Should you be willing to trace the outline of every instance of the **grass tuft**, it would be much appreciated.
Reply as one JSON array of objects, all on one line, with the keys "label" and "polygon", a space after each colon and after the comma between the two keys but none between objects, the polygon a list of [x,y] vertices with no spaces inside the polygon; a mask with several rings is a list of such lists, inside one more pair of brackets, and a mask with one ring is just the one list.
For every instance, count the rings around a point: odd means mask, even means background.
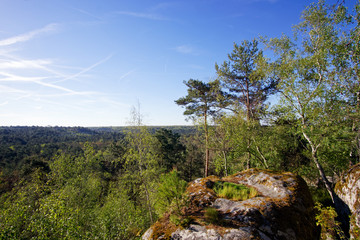
[{"label": "grass tuft", "polygon": [[255,197],[258,195],[258,192],[253,188],[245,186],[246,185],[232,183],[228,182],[217,181],[214,186],[213,189],[218,196],[224,198],[231,200],[240,201]]},{"label": "grass tuft", "polygon": [[219,215],[218,211],[214,208],[213,208],[210,207],[205,209],[204,215],[206,222],[214,224],[218,224],[220,221]]}]

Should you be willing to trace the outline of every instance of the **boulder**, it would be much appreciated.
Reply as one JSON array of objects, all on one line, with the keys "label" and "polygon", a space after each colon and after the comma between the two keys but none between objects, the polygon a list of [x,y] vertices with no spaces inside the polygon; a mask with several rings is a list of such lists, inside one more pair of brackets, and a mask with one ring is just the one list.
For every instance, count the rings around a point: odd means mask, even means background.
[{"label": "boulder", "polygon": [[[145,233],[142,238],[144,240],[167,239],[186,240],[204,239],[229,240],[254,239],[269,240],[273,239],[282,240],[306,240],[319,238],[319,232],[315,222],[314,206],[310,192],[304,180],[300,177],[294,174],[287,172],[277,172],[266,170],[251,169],[220,179],[213,176],[196,180],[190,183],[187,189],[188,203],[183,209],[182,221],[179,221],[177,225],[171,220],[172,216],[170,212],[166,214]],[[212,188],[216,181],[229,182],[237,184],[241,184],[256,189],[258,194],[254,197],[241,201],[237,201],[219,197]],[[205,212],[210,207],[217,210],[218,215],[215,221],[206,221]]]},{"label": "boulder", "polygon": [[350,234],[352,239],[360,239],[360,163],[350,168],[342,177],[335,186],[335,191],[338,196],[348,207],[350,210],[352,215],[350,218]]}]

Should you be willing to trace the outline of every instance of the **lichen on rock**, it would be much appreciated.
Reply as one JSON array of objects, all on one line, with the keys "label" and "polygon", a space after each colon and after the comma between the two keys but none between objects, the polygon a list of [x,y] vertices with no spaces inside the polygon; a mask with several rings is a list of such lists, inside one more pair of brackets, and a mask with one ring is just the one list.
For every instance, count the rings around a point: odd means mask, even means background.
[{"label": "lichen on rock", "polygon": [[352,215],[350,219],[350,232],[352,239],[360,239],[360,164],[357,164],[348,170],[337,183],[335,187],[335,192],[350,209]]},{"label": "lichen on rock", "polygon": [[[267,170],[251,169],[220,179],[213,176],[196,180],[190,183],[187,189],[187,193],[189,197],[189,204],[183,209],[185,216],[192,220],[188,226],[176,226],[169,224],[166,214],[143,235],[143,240],[158,239],[175,239],[179,240],[196,239],[214,239],[218,240],[233,239],[260,239],[265,240],[276,239],[280,240],[284,239],[294,239],[298,240],[317,239],[319,235],[315,222],[315,217],[313,209],[314,205],[310,193],[306,184],[302,178],[294,174],[286,172],[276,172]],[[241,201],[236,201],[219,197],[213,190],[213,186],[216,181],[222,181],[245,185],[256,189],[259,194],[255,197]],[[218,212],[219,218],[218,222],[208,222],[204,216],[206,209],[210,207],[213,208]]]}]

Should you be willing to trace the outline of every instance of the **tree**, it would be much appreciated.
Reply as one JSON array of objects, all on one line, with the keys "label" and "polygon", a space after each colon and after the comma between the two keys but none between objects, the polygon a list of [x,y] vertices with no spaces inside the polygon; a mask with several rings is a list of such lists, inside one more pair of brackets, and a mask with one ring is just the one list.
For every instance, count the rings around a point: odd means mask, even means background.
[{"label": "tree", "polygon": [[[310,151],[310,156],[315,165],[326,188],[331,197],[339,216],[343,217],[347,217],[343,210],[342,202],[334,192],[331,184],[328,180],[322,163],[329,164],[329,160],[321,158],[321,151],[325,151],[334,142],[345,144],[346,132],[349,127],[349,122],[344,111],[346,108],[346,101],[339,96],[333,82],[331,80],[334,75],[334,69],[333,60],[337,53],[336,49],[338,45],[340,36],[331,17],[331,8],[322,1],[317,3],[311,4],[302,14],[302,22],[295,27],[295,39],[293,40],[286,36],[270,40],[269,44],[277,56],[274,71],[279,81],[279,88],[282,96],[281,103],[283,108],[287,113],[290,118],[295,119],[295,124],[298,130],[306,141]],[[346,162],[347,158],[342,154],[342,167],[347,166]]]},{"label": "tree", "polygon": [[185,155],[185,160],[183,164],[179,168],[182,174],[181,176],[185,181],[189,182],[197,178],[204,176],[204,160],[203,162],[204,156],[204,147],[202,143],[201,137],[199,133],[187,135],[182,135],[181,140],[182,144],[184,145],[186,150]]},{"label": "tree", "polygon": [[160,150],[162,158],[161,167],[165,168],[166,172],[170,172],[173,168],[175,168],[179,171],[179,167],[183,164],[185,157],[185,147],[180,141],[180,135],[170,130],[163,128],[157,131],[156,130],[155,136],[159,142],[160,144]]},{"label": "tree", "polygon": [[133,188],[136,189],[145,195],[145,203],[147,207],[151,225],[155,222],[155,217],[153,216],[154,208],[154,204],[153,197],[154,199],[156,181],[160,173],[160,169],[158,163],[159,155],[158,142],[156,138],[152,136],[142,122],[142,118],[139,106],[137,109],[133,107],[131,114],[131,127],[125,138],[127,145],[126,153],[124,154],[125,162],[126,176],[129,178]]},{"label": "tree", "polygon": [[215,63],[215,67],[218,77],[222,82],[228,93],[228,103],[232,111],[236,113],[239,118],[245,118],[247,123],[246,131],[243,132],[246,139],[246,149],[243,150],[247,153],[247,168],[250,168],[252,155],[251,146],[255,144],[251,136],[254,135],[254,127],[257,126],[262,113],[263,114],[266,107],[266,101],[269,96],[276,92],[277,81],[270,77],[267,70],[271,66],[263,55],[263,51],[258,48],[259,42],[255,39],[251,41],[244,40],[240,45],[234,43],[234,48],[231,54],[228,55],[229,60],[224,62],[221,66]]},{"label": "tree", "polygon": [[269,96],[275,92],[277,83],[274,79],[269,77],[266,70],[270,66],[263,55],[263,51],[258,48],[258,42],[255,38],[252,42],[245,40],[239,45],[234,42],[234,49],[231,54],[228,55],[229,60],[224,62],[221,66],[215,64],[216,71],[219,78],[223,83],[224,87],[230,92],[229,96],[231,100],[232,110],[238,113],[239,108],[244,110],[247,121],[259,119],[259,115],[265,107],[265,102]]},{"label": "tree", "polygon": [[360,162],[360,127],[359,123],[360,117],[360,42],[360,3],[358,0],[351,10],[345,7],[343,1],[341,4],[333,6],[333,13],[332,18],[333,24],[337,26],[340,37],[334,46],[334,56],[332,60],[333,65],[331,81],[335,86],[337,91],[337,96],[342,96],[342,100],[345,102],[344,107],[346,107],[347,116],[352,120],[352,130],[355,134],[353,142],[354,147],[351,153],[352,157],[356,162]]},{"label": "tree", "polygon": [[177,105],[184,106],[186,109],[183,115],[188,115],[194,117],[201,117],[204,125],[205,141],[205,176],[208,176],[209,162],[209,139],[208,122],[208,118],[215,115],[219,107],[223,103],[222,99],[223,95],[220,89],[220,82],[216,80],[208,83],[203,82],[198,80],[191,79],[188,81],[183,83],[188,87],[188,95],[179,99],[175,101]]}]

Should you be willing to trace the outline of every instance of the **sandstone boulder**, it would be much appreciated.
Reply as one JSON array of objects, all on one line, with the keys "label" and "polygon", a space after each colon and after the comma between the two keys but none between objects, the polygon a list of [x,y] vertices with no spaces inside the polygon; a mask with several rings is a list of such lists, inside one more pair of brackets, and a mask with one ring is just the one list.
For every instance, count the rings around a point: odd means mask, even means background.
[{"label": "sandstone boulder", "polygon": [[[314,205],[310,193],[306,184],[302,178],[294,174],[286,172],[276,172],[265,170],[252,169],[221,179],[213,176],[193,181],[187,189],[188,199],[188,204],[183,210],[184,217],[187,221],[181,223],[176,225],[171,220],[171,212],[167,213],[147,231],[143,236],[143,240],[168,239],[184,240],[207,239],[221,240],[250,239],[256,239],[269,240],[273,239],[282,240],[301,240],[318,239],[319,233],[315,223],[315,217],[313,209]],[[240,184],[255,188],[258,192],[257,196],[241,201],[236,201],[220,197],[214,192],[213,188],[215,181],[229,182]],[[216,209],[219,219],[215,222],[207,222],[204,216],[207,207]]]},{"label": "sandstone boulder", "polygon": [[357,164],[348,170],[348,171],[337,183],[335,187],[335,191],[338,196],[348,206],[350,210],[352,215],[350,219],[350,234],[353,239],[360,239],[360,164]]}]

